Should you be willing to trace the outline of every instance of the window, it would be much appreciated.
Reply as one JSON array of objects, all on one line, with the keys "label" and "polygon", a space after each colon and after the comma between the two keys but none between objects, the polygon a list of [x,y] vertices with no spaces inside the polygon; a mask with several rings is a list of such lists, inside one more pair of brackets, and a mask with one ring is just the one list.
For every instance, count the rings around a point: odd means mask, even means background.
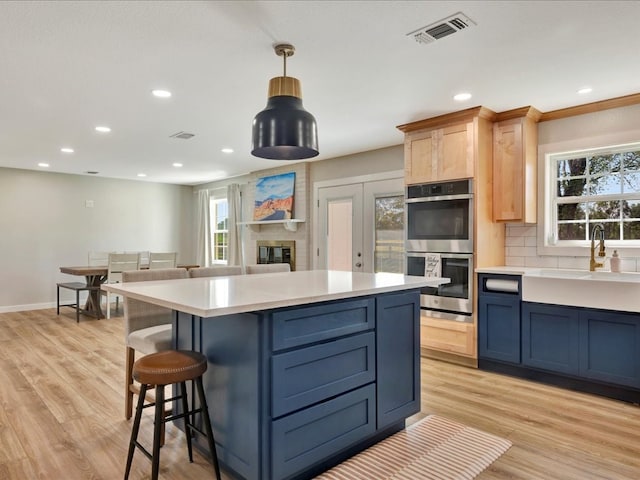
[{"label": "window", "polygon": [[621,246],[640,246],[640,143],[549,155],[549,215],[550,219],[549,242],[558,246],[567,246],[578,245],[590,239],[591,231],[596,224],[603,224],[605,233],[605,238]]},{"label": "window", "polygon": [[375,239],[374,262],[374,272],[380,272],[403,273],[404,265],[404,195],[395,196],[379,197],[375,198]]},{"label": "window", "polygon": [[212,247],[212,263],[217,264],[226,264],[228,260],[228,203],[226,198],[212,198],[210,204]]}]

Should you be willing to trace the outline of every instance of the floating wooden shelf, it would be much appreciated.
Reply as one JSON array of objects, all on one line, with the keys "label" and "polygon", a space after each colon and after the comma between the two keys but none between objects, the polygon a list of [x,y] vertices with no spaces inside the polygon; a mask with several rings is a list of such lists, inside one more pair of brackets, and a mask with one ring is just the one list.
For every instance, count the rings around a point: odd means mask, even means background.
[{"label": "floating wooden shelf", "polygon": [[243,225],[251,227],[253,229],[260,229],[264,225],[276,225],[281,224],[286,230],[294,232],[297,231],[297,227],[299,223],[303,223],[306,221],[302,219],[287,219],[285,220],[270,220],[256,221],[242,222],[238,222],[239,225]]}]

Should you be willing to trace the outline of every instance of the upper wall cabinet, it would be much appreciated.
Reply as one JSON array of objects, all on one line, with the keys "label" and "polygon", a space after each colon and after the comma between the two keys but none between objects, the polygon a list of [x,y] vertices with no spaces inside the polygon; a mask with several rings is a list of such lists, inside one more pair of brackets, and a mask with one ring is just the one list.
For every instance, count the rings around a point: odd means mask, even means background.
[{"label": "upper wall cabinet", "polygon": [[502,221],[533,223],[537,222],[537,123],[540,117],[541,113],[532,107],[525,107],[519,109],[503,112],[497,115],[493,130],[493,220],[497,222]]},{"label": "upper wall cabinet", "polygon": [[474,171],[473,142],[473,123],[464,123],[443,128],[423,131],[418,131],[407,134],[405,140],[405,179],[407,184],[425,183],[437,181],[460,179],[473,177]]},{"label": "upper wall cabinet", "polygon": [[482,106],[467,110],[399,126],[397,127],[405,133],[405,184],[413,184],[469,178],[473,178],[475,173],[474,169],[476,144],[474,118],[478,116],[491,116],[495,114]]}]

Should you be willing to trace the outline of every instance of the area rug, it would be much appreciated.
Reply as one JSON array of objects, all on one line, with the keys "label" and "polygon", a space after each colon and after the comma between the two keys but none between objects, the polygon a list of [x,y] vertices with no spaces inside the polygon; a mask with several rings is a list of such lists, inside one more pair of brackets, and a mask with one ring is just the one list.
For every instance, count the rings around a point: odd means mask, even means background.
[{"label": "area rug", "polygon": [[436,415],[430,415],[331,469],[315,478],[319,480],[416,480],[420,479],[449,480],[465,480],[474,478],[510,448],[512,442]]}]

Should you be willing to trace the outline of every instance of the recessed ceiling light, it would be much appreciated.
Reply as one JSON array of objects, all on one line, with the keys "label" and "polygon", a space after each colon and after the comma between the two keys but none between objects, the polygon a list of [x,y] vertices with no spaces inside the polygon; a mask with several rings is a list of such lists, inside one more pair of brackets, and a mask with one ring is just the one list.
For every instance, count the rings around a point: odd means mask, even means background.
[{"label": "recessed ceiling light", "polygon": [[38,163],[39,168],[40,167],[44,167],[45,168],[51,166],[47,163],[41,162],[42,163]]},{"label": "recessed ceiling light", "polygon": [[60,149],[61,152],[66,153],[74,153],[74,148],[64,147]]},{"label": "recessed ceiling light", "polygon": [[159,98],[168,98],[172,96],[171,92],[166,90],[156,89],[157,90],[153,90],[152,93],[153,95]]},{"label": "recessed ceiling light", "polygon": [[146,177],[146,174],[144,173],[138,173],[137,176],[140,177]]},{"label": "recessed ceiling light", "polygon": [[111,132],[111,128],[106,126],[96,126],[95,129],[98,132],[103,133],[107,133]]},{"label": "recessed ceiling light", "polygon": [[591,87],[583,87],[576,92],[579,94],[585,94],[593,92]]},{"label": "recessed ceiling light", "polygon": [[176,162],[172,164],[173,166],[178,168],[183,166],[183,164],[178,162]]},{"label": "recessed ceiling light", "polygon": [[454,95],[453,99],[456,101],[464,101],[469,100],[472,96],[470,93],[464,92],[462,93],[461,93]]},{"label": "recessed ceiling light", "polygon": [[225,153],[229,154],[234,152],[235,151],[231,148],[223,148],[220,150],[224,153]]}]

